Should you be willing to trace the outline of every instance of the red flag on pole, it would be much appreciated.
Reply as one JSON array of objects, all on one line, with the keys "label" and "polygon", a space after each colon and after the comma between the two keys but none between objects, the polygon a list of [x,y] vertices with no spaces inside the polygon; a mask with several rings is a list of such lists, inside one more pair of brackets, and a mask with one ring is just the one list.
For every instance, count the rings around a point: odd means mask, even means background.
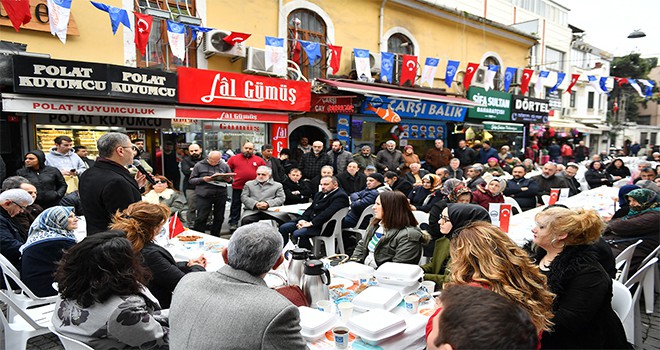
[{"label": "red flag on pole", "polygon": [[561,189],[557,188],[551,188],[549,201],[548,205],[552,205],[556,203],[558,201],[560,194]]},{"label": "red flag on pole", "polygon": [[333,72],[333,74],[337,74],[338,70],[339,71],[342,48],[341,46],[337,46],[328,44],[327,46],[330,51],[331,51],[330,66]]},{"label": "red flag on pole", "polygon": [[614,79],[618,82],[618,86],[620,87],[624,84],[629,83],[627,78],[616,78]]},{"label": "red flag on pole", "polygon": [[178,212],[177,212],[171,217],[170,217],[168,225],[169,234],[169,238],[171,239],[175,237],[181,233],[185,231],[185,229],[181,221],[178,216]]},{"label": "red flag on pole", "polygon": [[409,55],[403,55],[403,59],[400,78],[400,86],[403,86],[407,81],[411,81],[411,86],[414,86],[415,81],[417,73],[417,56]]},{"label": "red flag on pole", "polygon": [[298,30],[301,23],[300,19],[295,17],[294,22],[294,34],[291,52],[292,61],[299,65],[301,64],[301,45],[299,41],[299,37]]},{"label": "red flag on pole", "polygon": [[510,204],[500,204],[499,213],[499,227],[506,233],[510,232],[509,231],[510,218],[512,214],[512,205]]},{"label": "red flag on pole", "polygon": [[31,19],[30,9],[30,5],[29,0],[0,0],[16,32],[18,32],[21,25],[29,23]]},{"label": "red flag on pole", "polygon": [[572,74],[571,81],[566,91],[566,93],[572,93],[572,89],[573,87],[577,82],[580,76],[580,74]]},{"label": "red flag on pole", "polygon": [[520,85],[521,93],[522,95],[526,95],[528,90],[528,87],[534,72],[532,69],[524,69],[523,71],[523,75],[521,81],[521,87]]},{"label": "red flag on pole", "polygon": [[473,78],[480,64],[476,63],[468,63],[468,66],[464,75],[463,82],[463,86],[466,92],[469,88],[471,84]]},{"label": "red flag on pole", "polygon": [[223,38],[223,42],[224,41],[228,44],[233,46],[234,45],[242,42],[248,39],[251,35],[251,34],[244,33],[238,32],[233,32],[232,30],[231,34]]},{"label": "red flag on pole", "polygon": [[614,113],[618,112],[619,109],[618,104],[618,99],[617,97],[614,101],[612,110]]},{"label": "red flag on pole", "polygon": [[135,31],[134,41],[138,49],[142,55],[146,55],[146,47],[148,43],[150,34],[152,27],[153,21],[153,17],[149,15],[134,12],[135,18]]}]

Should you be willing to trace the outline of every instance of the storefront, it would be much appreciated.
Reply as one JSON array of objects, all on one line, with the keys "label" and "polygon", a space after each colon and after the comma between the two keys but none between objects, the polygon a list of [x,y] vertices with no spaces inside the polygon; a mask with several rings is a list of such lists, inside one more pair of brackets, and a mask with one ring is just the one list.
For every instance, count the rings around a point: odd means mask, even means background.
[{"label": "storefront", "polygon": [[206,150],[217,150],[237,152],[245,142],[253,142],[258,151],[263,144],[269,143],[274,145],[274,156],[283,148],[288,148],[288,131],[289,113],[310,111],[310,83],[250,75],[188,68],[181,67],[178,72],[179,104],[176,108],[176,117],[172,125],[173,132],[187,143],[196,142],[203,145]]}]

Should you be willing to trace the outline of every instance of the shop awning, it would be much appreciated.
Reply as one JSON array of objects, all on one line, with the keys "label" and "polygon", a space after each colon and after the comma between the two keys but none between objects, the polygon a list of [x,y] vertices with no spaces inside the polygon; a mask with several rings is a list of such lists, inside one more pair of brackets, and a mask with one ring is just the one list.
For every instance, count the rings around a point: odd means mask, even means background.
[{"label": "shop awning", "polygon": [[248,110],[220,108],[212,108],[185,106],[176,106],[176,118],[185,119],[195,119],[238,122],[269,123],[288,123],[289,117],[287,113],[262,110]]},{"label": "shop awning", "polygon": [[550,127],[556,128],[577,129],[579,132],[593,134],[601,134],[601,129],[590,127],[580,123],[574,121],[568,120],[551,120],[549,123]]},{"label": "shop awning", "polygon": [[445,103],[451,105],[467,107],[473,107],[481,105],[468,99],[452,96],[407,90],[391,87],[385,87],[368,84],[322,79],[316,79],[316,81],[337,89],[337,90],[365,95],[381,95],[413,100],[422,100]]}]

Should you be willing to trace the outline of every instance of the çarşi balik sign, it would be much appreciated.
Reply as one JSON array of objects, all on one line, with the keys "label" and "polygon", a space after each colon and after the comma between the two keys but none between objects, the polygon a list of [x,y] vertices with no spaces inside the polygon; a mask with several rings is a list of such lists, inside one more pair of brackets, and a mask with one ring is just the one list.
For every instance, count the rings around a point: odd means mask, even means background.
[{"label": "\u00e7ar\u015fi balik sign", "polygon": [[540,99],[518,95],[513,95],[512,103],[511,120],[519,122],[542,123],[548,123],[548,113],[550,109],[549,101],[546,99]]},{"label": "\u00e7ar\u015fi balik sign", "polygon": [[493,90],[486,91],[485,89],[478,87],[470,87],[467,98],[481,105],[473,108],[468,111],[468,117],[474,119],[478,119],[500,121],[510,121],[511,109],[511,94],[499,91]]},{"label": "\u00e7ar\u015fi balik sign", "polygon": [[21,56],[15,55],[13,59],[14,79],[14,91],[18,93],[67,96],[76,97],[80,96],[106,98],[136,100],[144,102],[157,101],[169,103],[177,103],[176,74],[162,71],[143,69],[87,62],[60,60],[36,57]]},{"label": "\u00e7ar\u015fi balik sign", "polygon": [[233,107],[256,109],[266,109],[284,111],[309,111],[310,107],[311,91],[311,83],[251,75],[180,67],[178,71],[179,103],[208,106]]}]

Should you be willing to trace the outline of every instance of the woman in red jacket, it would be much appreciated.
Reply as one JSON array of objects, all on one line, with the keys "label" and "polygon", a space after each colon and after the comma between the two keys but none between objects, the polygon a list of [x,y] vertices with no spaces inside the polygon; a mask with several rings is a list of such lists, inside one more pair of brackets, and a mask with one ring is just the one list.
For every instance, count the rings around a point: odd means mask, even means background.
[{"label": "woman in red jacket", "polygon": [[504,203],[504,199],[503,192],[506,186],[506,182],[503,178],[495,177],[488,182],[484,184],[479,185],[476,190],[473,191],[473,197],[472,201],[488,210],[490,203]]}]

